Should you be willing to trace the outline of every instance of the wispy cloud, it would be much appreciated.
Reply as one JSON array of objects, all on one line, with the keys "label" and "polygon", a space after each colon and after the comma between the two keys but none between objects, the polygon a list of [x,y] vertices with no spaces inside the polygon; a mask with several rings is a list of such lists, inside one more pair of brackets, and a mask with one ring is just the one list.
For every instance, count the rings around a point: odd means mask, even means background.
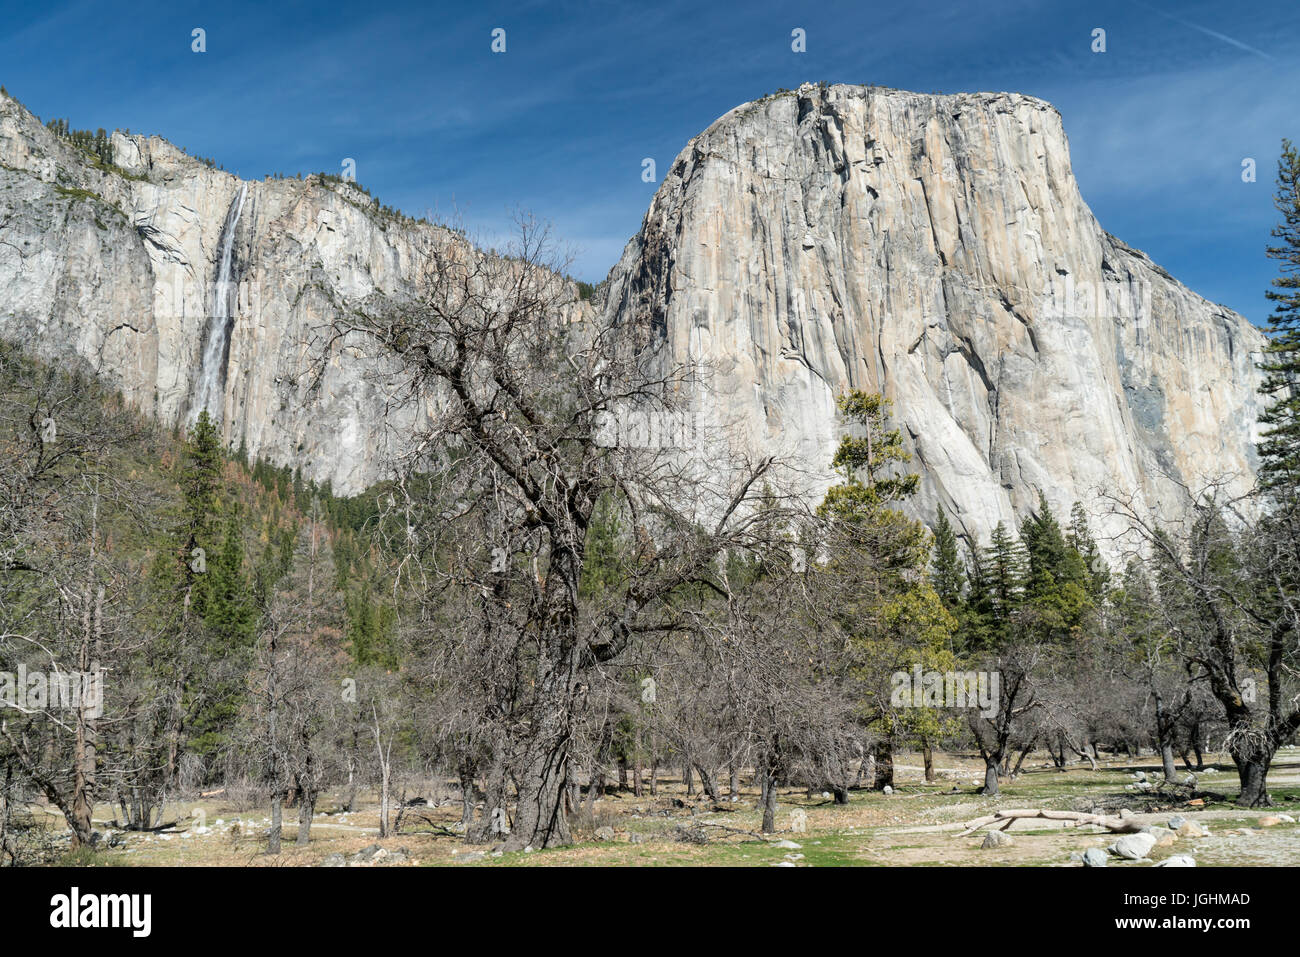
[{"label": "wispy cloud", "polygon": [[1139,0],[1139,5],[1167,19],[1208,36],[1226,43],[1236,48],[1268,60],[1275,59],[1271,55],[1232,37],[1176,15],[1151,6]]}]

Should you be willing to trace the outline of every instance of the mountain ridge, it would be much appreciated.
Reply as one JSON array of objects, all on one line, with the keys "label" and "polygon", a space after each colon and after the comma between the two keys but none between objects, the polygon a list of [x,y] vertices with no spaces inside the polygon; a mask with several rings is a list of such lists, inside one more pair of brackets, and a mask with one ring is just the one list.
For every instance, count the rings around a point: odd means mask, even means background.
[{"label": "mountain ridge", "polygon": [[[942,504],[971,541],[1035,508],[1040,491],[1059,509],[1078,499],[1097,509],[1099,489],[1134,495],[1150,510],[1176,511],[1213,464],[1242,489],[1254,479],[1255,368],[1264,336],[1242,317],[1193,293],[1145,255],[1104,231],[1078,193],[1059,111],[1044,100],[1018,93],[919,94],[878,87],[806,85],[735,106],[688,141],[669,166],[636,233],[608,274],[595,305],[613,322],[648,310],[675,357],[722,367],[721,397],[694,397],[700,416],[739,419],[754,450],[789,454],[820,489],[839,433],[833,396],[846,387],[889,395],[924,478],[914,510],[928,520]],[[91,363],[133,402],[168,423],[179,423],[190,407],[226,214],[244,182],[249,206],[238,220],[233,252],[240,290],[230,334],[222,413],[225,442],[350,493],[382,478],[387,458],[424,411],[393,407],[369,357],[332,362],[315,391],[302,381],[303,349],[336,312],[411,291],[434,244],[468,242],[453,229],[392,214],[356,187],[324,178],[241,180],[157,137],[113,132],[111,169],[46,129],[17,100],[0,97],[0,285],[11,292],[0,330],[48,360],[74,355]],[[1092,292],[1095,307],[1073,308],[1075,288]]]}]

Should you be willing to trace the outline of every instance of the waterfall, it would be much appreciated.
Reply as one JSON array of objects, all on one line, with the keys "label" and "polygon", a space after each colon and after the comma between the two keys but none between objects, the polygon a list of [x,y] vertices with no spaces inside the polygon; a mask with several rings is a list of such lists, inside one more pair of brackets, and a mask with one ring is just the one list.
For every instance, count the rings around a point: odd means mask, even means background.
[{"label": "waterfall", "polygon": [[243,184],[237,197],[229,209],[223,228],[221,240],[222,250],[211,309],[204,335],[202,356],[189,418],[192,425],[202,410],[207,409],[211,418],[219,423],[224,411],[224,373],[237,289],[231,278],[234,241],[238,223],[247,194],[247,184]]}]

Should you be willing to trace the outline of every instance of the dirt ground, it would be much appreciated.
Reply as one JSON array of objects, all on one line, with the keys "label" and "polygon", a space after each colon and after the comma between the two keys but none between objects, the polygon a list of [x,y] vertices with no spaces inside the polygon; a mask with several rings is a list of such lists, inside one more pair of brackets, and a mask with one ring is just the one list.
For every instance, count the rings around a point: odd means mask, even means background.
[{"label": "dirt ground", "polygon": [[[115,846],[64,861],[102,866],[312,866],[327,862],[352,866],[578,866],[589,865],[852,866],[1081,866],[1070,855],[1111,844],[1115,838],[1100,829],[1039,820],[1016,822],[1007,832],[1013,840],[1003,848],[981,849],[985,831],[960,837],[966,823],[1002,808],[1048,808],[1116,813],[1125,808],[1163,835],[1174,814],[1203,826],[1209,836],[1177,838],[1171,846],[1155,848],[1147,861],[1130,862],[1111,857],[1111,866],[1142,867],[1174,854],[1191,855],[1200,866],[1300,865],[1300,824],[1260,825],[1261,818],[1278,814],[1300,819],[1300,748],[1280,752],[1269,777],[1273,808],[1249,810],[1234,807],[1238,779],[1225,755],[1206,757],[1212,769],[1197,774],[1198,803],[1190,804],[1188,792],[1138,791],[1135,772],[1161,779],[1155,757],[1135,762],[1110,761],[1094,772],[1084,763],[1062,772],[1031,758],[1018,778],[1004,783],[998,799],[976,795],[983,769],[975,756],[936,755],[936,781],[925,784],[918,755],[898,756],[894,794],[853,790],[849,805],[837,806],[824,794],[786,788],[780,792],[776,835],[758,835],[757,791],[743,787],[738,801],[715,804],[699,794],[688,796],[680,777],[660,777],[655,794],[615,791],[596,802],[593,814],[579,813],[573,819],[575,844],[565,848],[502,854],[492,845],[468,846],[456,832],[461,808],[444,781],[406,786],[406,793],[432,797],[431,806],[406,809],[396,833],[378,841],[378,807],[373,795],[352,813],[343,813],[336,793],[320,800],[307,846],[296,846],[297,810],[286,809],[282,853],[272,856],[265,853],[269,808],[236,806],[219,796],[170,806],[167,817],[179,821],[173,829],[155,835],[114,831],[109,807],[97,808],[96,823]],[[390,854],[376,864],[351,860],[363,849],[378,843]],[[47,808],[34,807],[61,834],[63,820]],[[799,809],[806,815],[806,831],[794,832]]]}]

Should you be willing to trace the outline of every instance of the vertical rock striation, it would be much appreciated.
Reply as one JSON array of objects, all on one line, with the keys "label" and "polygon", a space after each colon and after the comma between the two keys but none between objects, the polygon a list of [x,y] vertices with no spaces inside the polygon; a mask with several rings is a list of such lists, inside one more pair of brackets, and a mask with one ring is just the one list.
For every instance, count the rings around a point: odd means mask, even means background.
[{"label": "vertical rock striation", "polygon": [[834,398],[848,387],[889,395],[924,477],[916,511],[929,520],[941,503],[971,537],[983,540],[998,521],[1012,522],[1035,506],[1040,490],[1063,515],[1076,500],[1095,506],[1104,492],[1132,495],[1147,509],[1180,511],[1190,486],[1224,476],[1242,490],[1254,479],[1257,360],[1265,339],[1246,319],[1191,292],[1141,253],[1106,233],[1080,198],[1059,113],[1044,101],[1016,94],[923,95],[875,88],[806,86],[733,109],[685,146],[663,179],[643,223],[610,276],[605,305],[612,316],[647,316],[659,326],[676,360],[708,363],[714,371],[713,395],[695,400],[706,421],[725,415],[744,424],[753,449],[791,455],[825,487],[838,434]]}]

